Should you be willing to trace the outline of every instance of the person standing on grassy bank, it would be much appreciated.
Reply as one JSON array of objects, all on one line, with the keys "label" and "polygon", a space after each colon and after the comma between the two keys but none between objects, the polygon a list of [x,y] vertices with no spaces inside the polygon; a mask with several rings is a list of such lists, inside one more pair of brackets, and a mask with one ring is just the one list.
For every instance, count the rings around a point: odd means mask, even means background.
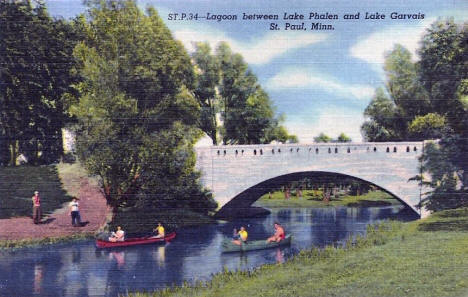
[{"label": "person standing on grassy bank", "polygon": [[40,199],[39,192],[35,190],[34,195],[32,198],[33,206],[33,220],[34,224],[37,224],[41,222],[42,213]]},{"label": "person standing on grassy bank", "polygon": [[72,225],[75,227],[80,226],[82,225],[81,220],[81,215],[80,217],[78,198],[74,197],[72,201],[69,206],[70,206],[70,214],[72,222]]}]

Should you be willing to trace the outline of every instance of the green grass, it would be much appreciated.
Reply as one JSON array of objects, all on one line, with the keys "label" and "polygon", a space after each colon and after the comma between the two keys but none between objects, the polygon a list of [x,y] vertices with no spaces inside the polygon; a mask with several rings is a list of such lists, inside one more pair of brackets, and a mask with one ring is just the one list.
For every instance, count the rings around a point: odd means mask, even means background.
[{"label": "green grass", "polygon": [[66,242],[94,238],[94,232],[83,232],[81,233],[65,236],[54,237],[50,237],[39,239],[33,239],[27,238],[29,239],[13,240],[0,240],[0,250],[9,250],[9,251],[22,248],[41,245],[48,245]]},{"label": "green grass", "polygon": [[428,218],[418,225],[418,229],[422,231],[468,231],[468,208],[460,208],[462,209],[449,210],[433,214],[432,216]]},{"label": "green grass", "polygon": [[304,190],[303,193],[303,197],[299,198],[293,195],[289,200],[284,199],[284,194],[280,191],[272,193],[271,200],[268,194],[262,196],[254,205],[256,206],[273,208],[278,207],[316,207],[314,208],[331,206],[332,207],[338,206],[361,207],[381,206],[392,205],[398,205],[402,203],[390,195],[382,191],[373,191],[363,195],[357,196],[353,196],[347,195],[336,198],[332,197],[328,204],[323,201],[323,200],[321,191]]},{"label": "green grass", "polygon": [[63,188],[56,166],[40,166],[36,167],[30,166],[21,166],[17,167],[0,167],[0,219],[22,216],[32,216],[32,202],[31,198],[36,190],[40,192],[42,210],[44,214],[49,213],[56,209],[61,207],[63,203],[70,201],[72,199]]},{"label": "green grass", "polygon": [[388,222],[369,227],[367,235],[348,242],[345,248],[312,249],[302,252],[284,264],[265,265],[251,271],[241,272],[225,271],[214,276],[211,281],[191,286],[186,285],[158,291],[154,293],[137,293],[128,295],[141,297],[153,296],[164,297],[187,296],[221,296],[225,297],[244,296],[276,296],[280,297],[293,296],[406,296],[436,297],[443,296],[465,296],[468,292],[468,233],[457,228],[440,231],[422,231],[433,223],[450,219],[466,227],[468,218],[468,208],[437,213],[428,219],[410,223]]},{"label": "green grass", "polygon": [[62,182],[63,189],[71,196],[79,197],[79,195],[82,179],[87,179],[91,185],[98,185],[98,178],[96,177],[89,176],[85,168],[78,162],[76,162],[71,164],[67,163],[60,163],[56,165],[59,177]]}]

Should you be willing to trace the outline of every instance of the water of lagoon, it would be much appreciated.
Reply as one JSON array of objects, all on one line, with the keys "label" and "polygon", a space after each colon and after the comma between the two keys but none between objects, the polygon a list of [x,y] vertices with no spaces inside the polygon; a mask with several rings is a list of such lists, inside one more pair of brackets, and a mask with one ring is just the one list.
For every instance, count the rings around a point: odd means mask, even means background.
[{"label": "water of lagoon", "polygon": [[[339,245],[343,243],[351,236],[365,233],[367,225],[386,219],[412,220],[416,218],[401,206],[368,208],[319,208],[315,209],[297,208],[274,209],[270,215],[262,218],[251,218],[178,230],[176,239],[172,243],[129,247],[110,250],[97,250],[92,240],[23,249],[0,253],[0,296],[115,296],[135,291],[150,291],[185,282],[208,281],[213,274],[225,269],[234,270],[246,270],[268,263],[283,262],[300,250],[314,246]],[[224,237],[230,237],[234,228],[246,226],[249,233],[249,239],[263,239],[273,234],[273,221],[279,221],[293,237],[292,246],[242,253],[221,254],[221,242]]]}]

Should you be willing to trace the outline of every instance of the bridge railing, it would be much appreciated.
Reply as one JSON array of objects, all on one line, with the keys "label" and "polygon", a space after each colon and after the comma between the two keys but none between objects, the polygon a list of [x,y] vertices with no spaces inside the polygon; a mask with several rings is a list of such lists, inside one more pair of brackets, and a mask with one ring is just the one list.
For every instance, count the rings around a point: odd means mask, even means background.
[{"label": "bridge railing", "polygon": [[196,148],[197,154],[206,156],[208,153],[212,158],[221,157],[230,157],[275,156],[292,156],[295,154],[314,154],[318,155],[329,154],[382,153],[412,153],[421,154],[424,142],[383,142],[381,143],[323,143],[301,144],[280,144],[250,145],[228,145],[205,147]]}]

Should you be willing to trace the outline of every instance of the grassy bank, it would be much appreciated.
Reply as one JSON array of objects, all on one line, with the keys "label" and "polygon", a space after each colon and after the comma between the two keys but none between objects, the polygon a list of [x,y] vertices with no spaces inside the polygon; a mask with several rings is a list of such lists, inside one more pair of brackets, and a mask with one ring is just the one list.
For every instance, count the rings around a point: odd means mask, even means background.
[{"label": "grassy bank", "polygon": [[58,171],[56,166],[40,166],[36,167],[30,166],[8,167],[0,167],[0,219],[22,216],[32,216],[32,202],[31,198],[36,190],[40,192],[42,209],[44,214],[49,213],[56,209],[61,207],[63,203],[70,201],[71,198],[62,186]]},{"label": "grassy bank", "polygon": [[383,296],[465,296],[468,292],[468,208],[437,213],[428,219],[410,223],[390,222],[368,228],[368,236],[351,241],[343,248],[314,249],[302,252],[284,264],[265,265],[252,271],[244,272],[226,272],[215,275],[210,282],[191,287],[186,286],[158,291],[154,293],[137,293],[128,295],[141,297],[154,296],[164,297],[185,296],[240,296]]},{"label": "grassy bank", "polygon": [[0,250],[12,250],[27,247],[42,245],[47,245],[60,243],[79,240],[94,238],[94,232],[90,232],[88,233],[82,233],[65,236],[55,237],[50,237],[39,239],[33,239],[11,240],[0,240]]},{"label": "grassy bank", "polygon": [[87,172],[85,168],[78,162],[72,164],[66,163],[60,163],[56,165],[58,175],[62,183],[62,188],[69,194],[67,195],[78,197],[80,190],[80,186],[83,179],[87,179],[90,184],[94,185],[98,184],[98,177],[90,177]]},{"label": "grassy bank", "polygon": [[363,207],[395,205],[402,204],[390,195],[382,191],[373,191],[366,194],[357,196],[345,195],[337,198],[333,198],[327,203],[323,201],[322,195],[321,191],[304,190],[303,193],[303,197],[299,198],[295,196],[291,196],[291,198],[287,200],[284,198],[284,194],[280,191],[272,193],[271,199],[268,194],[262,196],[254,205],[256,206],[273,208],[278,207],[311,207],[315,208],[319,207],[336,206]]}]

